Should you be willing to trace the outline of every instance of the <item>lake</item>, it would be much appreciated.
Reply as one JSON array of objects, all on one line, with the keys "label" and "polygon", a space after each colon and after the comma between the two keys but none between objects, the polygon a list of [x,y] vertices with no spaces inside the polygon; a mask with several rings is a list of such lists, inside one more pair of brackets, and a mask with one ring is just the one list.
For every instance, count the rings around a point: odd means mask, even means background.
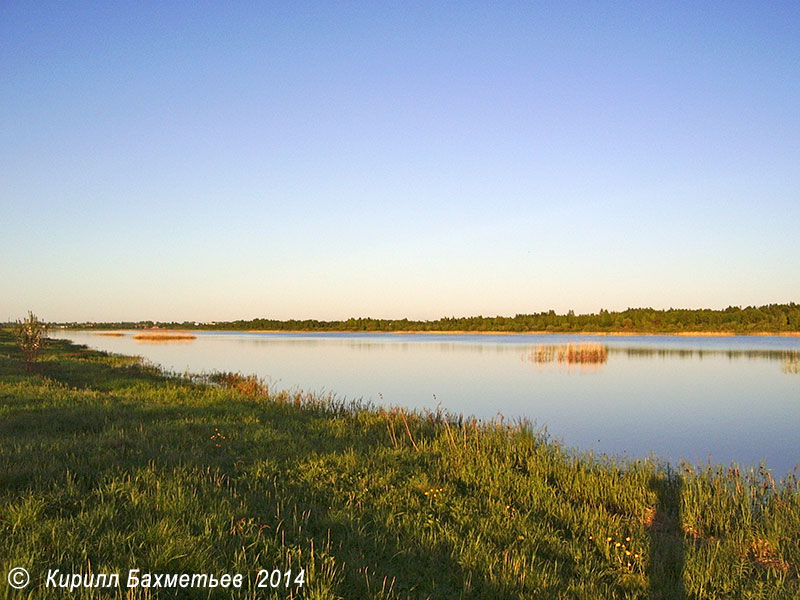
[{"label": "lake", "polygon": [[166,369],[179,372],[233,371],[257,375],[269,381],[272,389],[302,390],[336,394],[338,398],[359,399],[378,405],[434,410],[438,407],[482,419],[528,420],[568,446],[619,456],[642,457],[652,454],[674,462],[737,464],[749,468],[763,461],[778,479],[800,464],[800,337],[718,337],[535,335],[436,335],[426,334],[197,332],[195,341],[150,343],[134,340],[132,332],[120,337],[105,337],[94,332],[57,330],[50,334],[113,353],[136,354]]}]

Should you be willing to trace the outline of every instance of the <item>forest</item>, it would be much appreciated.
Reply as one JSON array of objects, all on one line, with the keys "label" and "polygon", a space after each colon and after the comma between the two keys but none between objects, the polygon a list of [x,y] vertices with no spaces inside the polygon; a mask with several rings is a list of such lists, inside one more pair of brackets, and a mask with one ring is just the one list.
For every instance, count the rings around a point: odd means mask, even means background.
[{"label": "forest", "polygon": [[677,309],[629,308],[623,311],[609,311],[602,308],[598,313],[576,314],[571,310],[564,315],[552,311],[516,315],[512,317],[498,316],[445,317],[435,320],[383,319],[364,317],[327,321],[313,319],[297,320],[282,320],[263,318],[208,323],[143,321],[135,322],[63,323],[57,325],[73,327],[91,326],[106,329],[129,329],[154,327],[205,330],[236,330],[321,331],[448,332],[556,332],[669,333],[707,332],[740,334],[800,332],[800,304],[793,303],[742,307],[731,306],[723,310],[703,309]]}]

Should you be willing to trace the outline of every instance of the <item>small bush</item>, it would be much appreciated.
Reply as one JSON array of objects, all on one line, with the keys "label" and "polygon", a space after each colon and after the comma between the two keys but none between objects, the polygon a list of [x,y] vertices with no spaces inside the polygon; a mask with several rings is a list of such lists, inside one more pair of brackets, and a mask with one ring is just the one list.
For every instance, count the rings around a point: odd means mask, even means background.
[{"label": "small bush", "polygon": [[27,370],[31,371],[44,342],[46,335],[46,325],[37,318],[30,310],[26,319],[22,321],[18,321],[15,330],[15,335],[17,343],[23,355]]}]

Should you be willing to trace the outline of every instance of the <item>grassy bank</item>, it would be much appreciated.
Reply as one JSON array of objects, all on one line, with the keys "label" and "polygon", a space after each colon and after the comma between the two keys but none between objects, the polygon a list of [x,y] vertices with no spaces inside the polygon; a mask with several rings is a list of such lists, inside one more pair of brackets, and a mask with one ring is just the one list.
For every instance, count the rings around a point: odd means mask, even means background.
[{"label": "grassy bank", "polygon": [[[53,339],[32,374],[27,374],[9,335],[0,332],[0,598],[62,598],[65,590],[44,587],[48,568],[64,573],[120,573],[120,589],[75,589],[70,598],[342,598],[346,599],[465,598],[795,598],[800,596],[800,492],[794,477],[777,484],[767,473],[743,475],[734,469],[671,470],[652,461],[620,462],[573,453],[522,426],[486,425],[435,415],[375,410],[326,398],[269,393],[260,381],[242,376],[170,377],[129,357],[111,356]],[[126,574],[132,569],[161,574],[201,573],[245,575],[241,589],[125,589]],[[292,573],[289,586],[257,588],[259,569]],[[14,566],[28,569],[32,583],[21,591],[9,587],[5,576]],[[293,582],[303,568],[303,587]]]}]

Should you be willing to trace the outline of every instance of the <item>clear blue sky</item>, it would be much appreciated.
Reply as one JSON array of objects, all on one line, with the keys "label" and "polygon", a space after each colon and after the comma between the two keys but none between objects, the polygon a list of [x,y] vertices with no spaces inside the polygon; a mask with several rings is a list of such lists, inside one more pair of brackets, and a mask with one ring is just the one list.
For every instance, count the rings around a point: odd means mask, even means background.
[{"label": "clear blue sky", "polygon": [[573,310],[583,312],[639,306],[696,308],[800,301],[800,7],[794,0],[728,2],[263,2],[5,2],[0,3],[0,320],[21,318],[29,308],[46,320],[213,320],[260,317],[333,319],[354,316],[429,318]]}]

